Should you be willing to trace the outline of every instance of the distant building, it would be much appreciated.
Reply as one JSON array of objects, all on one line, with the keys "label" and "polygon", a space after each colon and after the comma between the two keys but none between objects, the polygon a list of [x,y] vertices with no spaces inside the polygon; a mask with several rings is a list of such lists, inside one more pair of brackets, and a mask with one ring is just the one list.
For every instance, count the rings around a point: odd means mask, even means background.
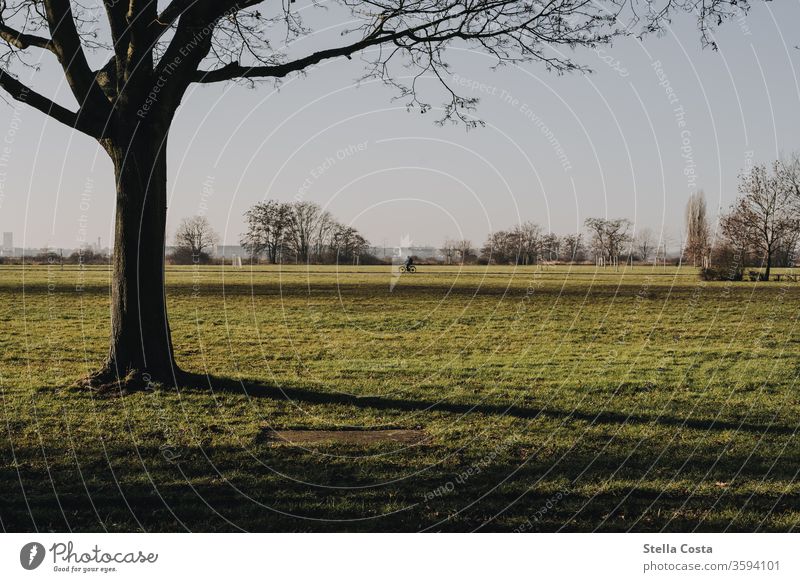
[{"label": "distant building", "polygon": [[419,245],[414,245],[409,237],[402,237],[400,245],[372,246],[368,247],[368,253],[380,259],[397,263],[409,256],[413,256],[425,260],[444,260],[444,256],[440,249],[431,246]]},{"label": "distant building", "polygon": [[[210,250],[209,255],[214,258],[234,259],[234,258],[239,257],[244,258],[249,256],[246,250],[239,245],[216,245]],[[166,245],[165,248],[165,255],[170,255],[178,250],[178,246]]]},{"label": "distant building", "polygon": [[13,232],[3,232],[3,242],[1,251],[3,256],[13,256],[14,252],[13,239]]},{"label": "distant building", "polygon": [[394,254],[396,249],[391,247],[377,246],[371,246],[367,248],[367,253],[373,256],[384,260],[388,260],[392,258]]},{"label": "distant building", "polygon": [[239,245],[217,245],[212,252],[211,255],[217,258],[224,258],[247,257],[250,256],[245,249]]},{"label": "distant building", "polygon": [[409,256],[411,256],[426,260],[432,259],[437,260],[442,260],[444,257],[440,250],[434,247],[426,246],[404,246],[391,248],[392,252],[391,258],[402,260]]}]

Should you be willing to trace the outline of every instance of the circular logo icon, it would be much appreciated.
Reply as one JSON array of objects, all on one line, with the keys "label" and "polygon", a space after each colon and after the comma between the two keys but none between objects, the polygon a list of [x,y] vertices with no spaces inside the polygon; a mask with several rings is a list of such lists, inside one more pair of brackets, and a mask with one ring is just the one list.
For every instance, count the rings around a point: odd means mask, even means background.
[{"label": "circular logo icon", "polygon": [[45,557],[45,549],[43,545],[37,542],[30,542],[23,546],[20,552],[20,562],[23,568],[27,570],[33,570],[40,566]]}]

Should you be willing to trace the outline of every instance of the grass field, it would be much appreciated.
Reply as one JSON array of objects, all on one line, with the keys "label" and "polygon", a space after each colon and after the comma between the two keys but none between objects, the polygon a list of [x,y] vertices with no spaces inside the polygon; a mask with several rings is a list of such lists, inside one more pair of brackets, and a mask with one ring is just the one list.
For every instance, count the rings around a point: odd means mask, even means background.
[{"label": "grass field", "polygon": [[[523,531],[792,530],[800,521],[799,346],[800,285],[789,283],[702,283],[692,268],[602,270],[586,267],[420,267],[418,273],[394,277],[388,267],[229,268],[168,268],[168,296],[177,360],[184,369],[209,376],[195,385],[151,390],[120,397],[102,397],[69,385],[99,364],[107,349],[109,273],[104,268],[0,267],[0,492],[0,518],[3,530],[112,531],[254,530],[259,531]],[[273,429],[386,429],[421,429],[425,440],[417,446],[380,442],[317,442],[306,445],[282,444],[269,437]]]}]

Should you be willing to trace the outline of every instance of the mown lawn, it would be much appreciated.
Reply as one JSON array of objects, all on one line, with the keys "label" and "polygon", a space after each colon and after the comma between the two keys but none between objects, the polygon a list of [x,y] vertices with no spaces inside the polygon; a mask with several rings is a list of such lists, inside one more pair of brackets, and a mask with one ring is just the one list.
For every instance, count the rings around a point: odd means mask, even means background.
[{"label": "mown lawn", "polygon": [[[800,399],[796,383],[800,364],[800,283],[701,283],[692,268],[599,270],[592,268],[420,267],[418,273],[394,277],[388,267],[168,268],[168,294],[177,359],[184,369],[208,376],[186,387],[166,387],[119,397],[104,397],[70,386],[105,356],[108,324],[108,270],[52,267],[0,266],[0,523],[6,531],[230,531],[511,531],[791,530],[800,521]],[[360,429],[402,428],[423,430],[427,440],[422,445],[319,443],[303,447],[276,443],[268,437],[272,429]]]}]

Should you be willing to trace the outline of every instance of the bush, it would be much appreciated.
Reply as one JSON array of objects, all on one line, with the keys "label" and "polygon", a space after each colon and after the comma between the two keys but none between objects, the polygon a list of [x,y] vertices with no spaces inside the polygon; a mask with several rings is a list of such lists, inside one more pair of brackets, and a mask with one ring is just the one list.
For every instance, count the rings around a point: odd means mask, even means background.
[{"label": "bush", "polygon": [[743,278],[743,272],[741,269],[732,271],[734,272],[721,269],[712,266],[710,267],[701,269],[700,278],[706,281],[741,281]]},{"label": "bush", "polygon": [[210,264],[212,262],[211,257],[208,253],[204,252],[195,255],[190,248],[177,248],[172,254],[167,257],[170,263],[176,265]]},{"label": "bush", "polygon": [[96,252],[91,249],[87,248],[74,252],[67,257],[65,261],[68,264],[99,265],[102,264],[109,264],[110,259],[107,255]]},{"label": "bush", "polygon": [[712,250],[711,255],[710,266],[701,270],[701,278],[708,281],[743,281],[746,258],[745,253],[739,252],[729,244],[716,245]]}]

